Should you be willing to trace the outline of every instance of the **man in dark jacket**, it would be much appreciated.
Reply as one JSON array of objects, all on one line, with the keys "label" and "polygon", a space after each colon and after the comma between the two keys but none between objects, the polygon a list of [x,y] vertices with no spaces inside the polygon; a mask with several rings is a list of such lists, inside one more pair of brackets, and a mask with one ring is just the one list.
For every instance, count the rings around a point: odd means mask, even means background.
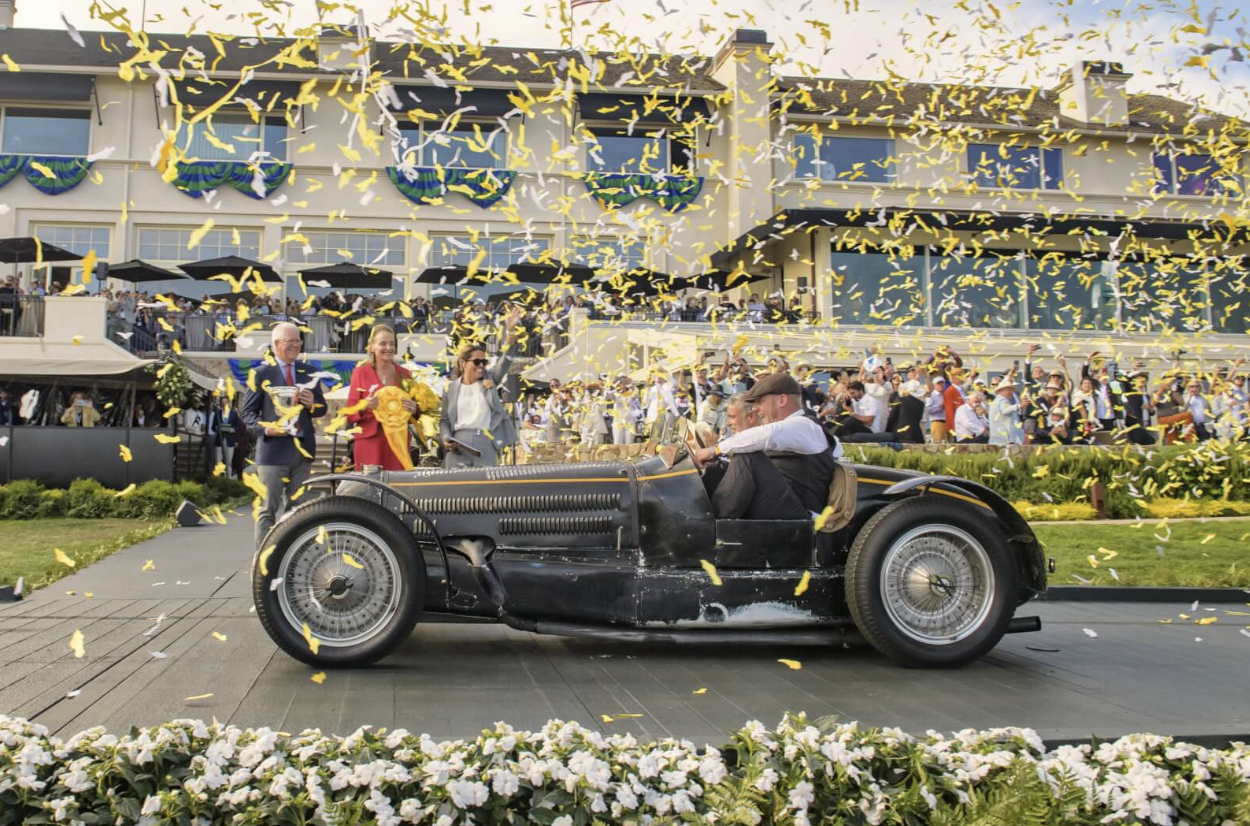
[{"label": "man in dark jacket", "polygon": [[[258,547],[282,511],[297,497],[310,475],[316,446],[314,418],[324,416],[327,410],[319,379],[311,378],[311,368],[298,361],[302,344],[298,328],[291,322],[276,324],[271,333],[275,362],[256,369],[241,409],[242,418],[257,444],[255,463],[258,477],[266,489],[266,497],[257,520],[255,538]],[[294,434],[274,424],[281,418],[266,388],[285,386],[299,388],[294,403],[300,408]]]}]

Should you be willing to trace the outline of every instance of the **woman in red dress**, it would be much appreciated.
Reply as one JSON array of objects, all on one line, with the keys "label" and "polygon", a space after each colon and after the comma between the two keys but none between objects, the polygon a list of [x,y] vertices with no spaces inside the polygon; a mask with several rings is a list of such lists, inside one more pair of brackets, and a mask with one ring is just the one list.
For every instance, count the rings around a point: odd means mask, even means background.
[{"label": "woman in red dress", "polygon": [[[366,465],[378,465],[387,470],[404,470],[405,466],[395,454],[373,412],[377,405],[376,392],[386,386],[398,386],[410,377],[408,371],[394,362],[397,345],[395,333],[389,326],[379,324],[372,328],[367,345],[368,360],[355,368],[351,377],[346,409],[352,409],[364,402],[364,406],[346,417],[349,423],[361,429],[354,439],[354,456],[355,468],[358,472]],[[417,411],[417,404],[409,398],[402,401],[405,409],[412,413]]]}]

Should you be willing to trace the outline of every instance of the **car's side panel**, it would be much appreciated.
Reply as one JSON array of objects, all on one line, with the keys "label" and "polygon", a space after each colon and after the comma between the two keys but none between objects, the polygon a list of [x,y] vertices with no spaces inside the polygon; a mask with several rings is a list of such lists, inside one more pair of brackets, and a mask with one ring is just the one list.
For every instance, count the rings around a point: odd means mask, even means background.
[{"label": "car's side panel", "polygon": [[579,561],[536,558],[530,553],[496,553],[491,560],[507,592],[507,611],[514,616],[613,624],[633,624],[638,618],[637,595],[637,565],[632,561]]},{"label": "car's side panel", "polygon": [[710,502],[698,473],[688,458],[669,469],[657,458],[638,461],[635,467],[638,484],[638,515],[642,566],[647,567],[666,566],[696,568],[711,552],[715,539],[714,520]]},{"label": "car's side panel", "polygon": [[[726,570],[717,572],[718,583],[704,570],[644,569],[639,570],[638,589],[640,625],[680,628],[780,628],[822,625],[840,625],[849,622],[841,568],[825,569]],[[811,574],[804,584],[804,573]]]}]

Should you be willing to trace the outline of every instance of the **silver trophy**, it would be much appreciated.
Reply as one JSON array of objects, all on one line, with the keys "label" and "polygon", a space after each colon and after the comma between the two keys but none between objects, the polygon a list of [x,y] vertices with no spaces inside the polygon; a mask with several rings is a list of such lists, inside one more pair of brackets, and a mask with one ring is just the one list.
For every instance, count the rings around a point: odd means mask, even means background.
[{"label": "silver trophy", "polygon": [[299,409],[298,400],[300,388],[296,386],[271,386],[266,387],[278,416],[279,426],[293,436],[297,433],[299,421]]}]

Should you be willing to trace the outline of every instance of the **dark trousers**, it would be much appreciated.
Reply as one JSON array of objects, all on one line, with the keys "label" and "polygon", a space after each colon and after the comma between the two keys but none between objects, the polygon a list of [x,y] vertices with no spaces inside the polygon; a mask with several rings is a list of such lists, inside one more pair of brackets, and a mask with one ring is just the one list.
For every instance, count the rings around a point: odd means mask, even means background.
[{"label": "dark trousers", "polygon": [[807,519],[811,516],[782,474],[763,451],[731,455],[728,465],[716,462],[704,470],[703,481],[718,519],[765,519],[784,520]]}]

